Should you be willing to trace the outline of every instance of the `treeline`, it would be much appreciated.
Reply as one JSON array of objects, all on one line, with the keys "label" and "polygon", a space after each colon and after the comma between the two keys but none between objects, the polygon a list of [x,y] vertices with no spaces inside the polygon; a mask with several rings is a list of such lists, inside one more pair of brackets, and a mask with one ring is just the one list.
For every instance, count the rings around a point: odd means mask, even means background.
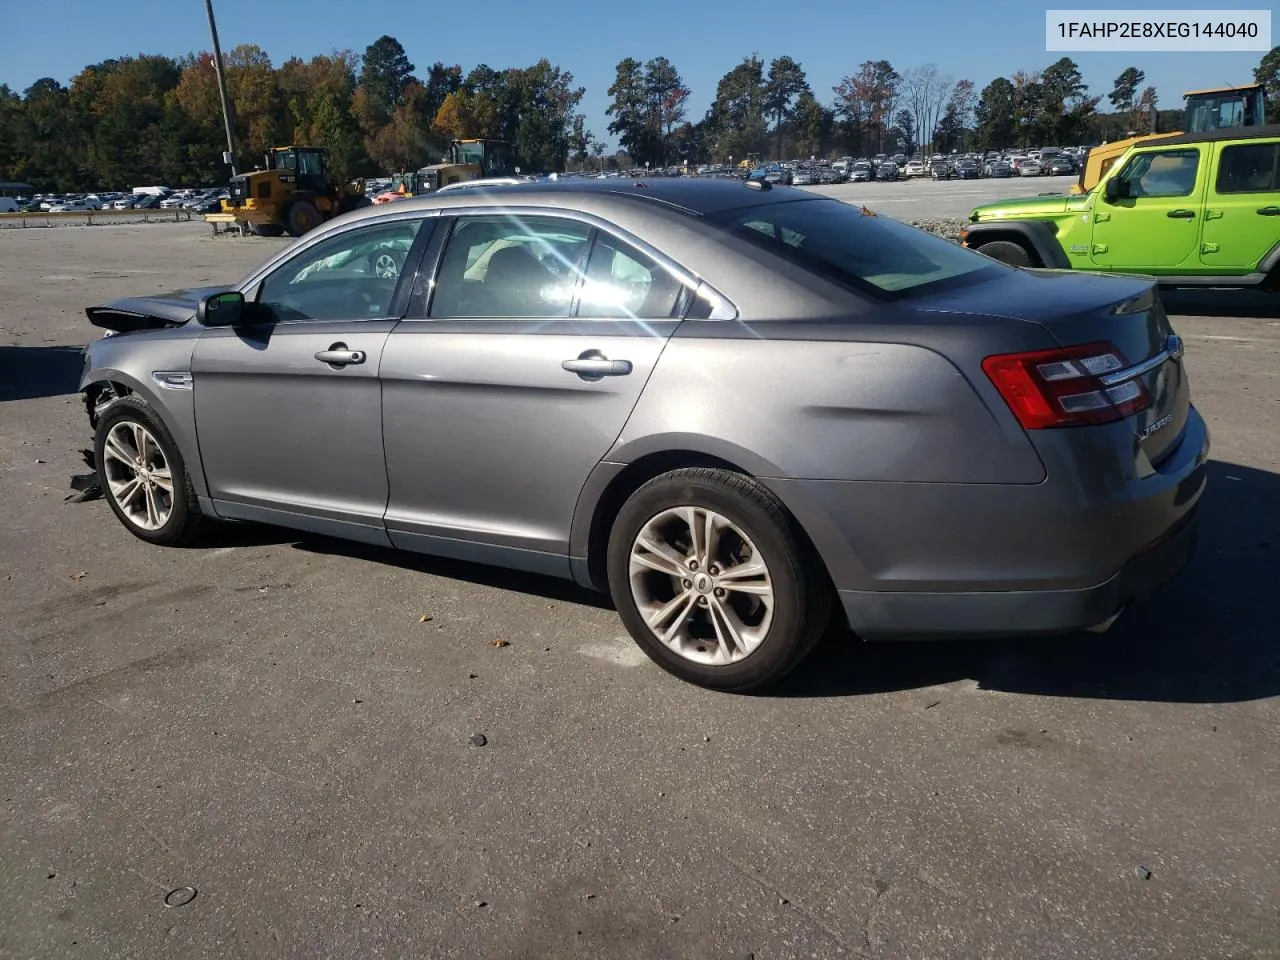
[{"label": "treeline", "polygon": [[[678,162],[733,162],[753,156],[792,158],[813,155],[868,155],[880,152],[944,151],[1096,143],[1148,130],[1149,109],[1158,106],[1159,94],[1136,66],[1121,72],[1106,95],[1090,95],[1077,64],[1066,56],[1042,69],[994,79],[979,92],[972,81],[943,74],[932,64],[900,71],[887,60],[866,60],[832,89],[833,98],[824,105],[815,94],[800,63],[785,55],[766,63],[755,55],[744,58],[720,79],[713,102],[702,119],[688,117],[689,90],[675,66],[662,56],[644,63],[630,58],[619,62],[610,91],[609,129],[627,154],[620,162],[661,167]],[[1262,58],[1253,78],[1268,85],[1271,121],[1280,123],[1280,50],[1279,46]],[[1178,129],[1184,116],[1181,106],[1158,113],[1160,130]]]},{"label": "treeline", "polygon": [[[1122,71],[1106,95],[1091,95],[1074,60],[1065,57],[1039,70],[994,79],[979,91],[973,82],[943,74],[932,64],[899,71],[886,60],[867,60],[839,81],[825,104],[811,87],[802,64],[790,57],[747,56],[720,78],[711,105],[700,119],[689,116],[690,91],[675,64],[664,57],[621,60],[609,88],[608,132],[622,148],[610,153],[578,112],[584,92],[570,73],[544,59],[528,67],[496,69],[481,64],[465,74],[460,66],[436,62],[419,75],[398,40],[384,35],[360,55],[346,51],[275,65],[259,46],[240,45],[224,57],[240,166],[251,166],[271,146],[301,142],[326,148],[331,168],[343,177],[411,170],[439,159],[451,138],[490,137],[512,142],[517,163],[529,173],[609,165],[623,168],[773,158],[1066,145],[1107,141],[1146,130],[1147,117],[1161,96],[1136,66]],[[225,141],[212,57],[205,52],[178,59],[143,55],[88,66],[65,87],[53,79],[41,79],[20,95],[0,84],[0,178],[57,190],[224,182]],[[1253,78],[1268,85],[1270,120],[1280,123],[1280,53],[1280,46],[1263,56]],[[1157,120],[1161,130],[1178,129],[1183,114],[1177,100]]]},{"label": "treeline", "polygon": [[[343,177],[411,170],[440,159],[451,137],[492,136],[513,142],[518,162],[531,171],[564,169],[575,133],[581,138],[584,124],[576,110],[584,92],[569,73],[543,59],[528,67],[497,70],[481,64],[464,75],[461,67],[436,62],[418,76],[398,40],[384,35],[359,55],[347,50],[274,66],[268,54],[256,45],[241,45],[223,55],[240,169],[253,166],[270,147],[299,142],[326,148],[331,168]],[[105,61],[85,68],[65,87],[54,79],[40,79],[21,95],[0,84],[0,179],[63,191],[151,184],[185,185],[225,182],[229,172],[221,161],[226,144],[212,56],[203,52],[178,59],[146,55]]]}]

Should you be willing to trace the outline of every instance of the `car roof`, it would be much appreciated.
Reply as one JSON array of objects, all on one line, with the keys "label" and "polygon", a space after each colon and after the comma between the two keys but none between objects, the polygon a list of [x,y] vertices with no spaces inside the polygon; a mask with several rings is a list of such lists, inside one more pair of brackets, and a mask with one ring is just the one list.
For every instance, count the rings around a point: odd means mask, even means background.
[{"label": "car roof", "polygon": [[[1156,135],[1157,139],[1151,140],[1149,144],[1161,146],[1208,142],[1276,138],[1280,138],[1280,124],[1271,124],[1262,126],[1223,128],[1197,133],[1187,133],[1171,136]],[[1146,143],[1138,143],[1139,147],[1149,145]]]},{"label": "car roof", "polygon": [[[565,180],[499,185],[490,190],[480,189],[449,191],[441,195],[431,194],[394,203],[395,210],[464,207],[482,205],[505,206],[547,203],[552,206],[572,208],[576,198],[650,202],[696,215],[710,215],[727,210],[770,203],[812,199],[814,194],[779,186],[764,189],[747,187],[742,180],[686,178],[664,178],[633,180],[624,177],[607,180]],[[371,208],[379,213],[386,212],[386,206]]]}]

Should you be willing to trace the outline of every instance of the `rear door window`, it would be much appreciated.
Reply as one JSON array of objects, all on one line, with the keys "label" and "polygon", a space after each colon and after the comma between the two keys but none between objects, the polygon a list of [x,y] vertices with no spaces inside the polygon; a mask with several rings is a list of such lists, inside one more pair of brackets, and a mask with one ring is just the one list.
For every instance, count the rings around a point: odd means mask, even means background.
[{"label": "rear door window", "polygon": [[1280,192],[1280,141],[1234,145],[1223,148],[1220,157],[1216,188],[1218,194]]},{"label": "rear door window", "polygon": [[433,319],[477,318],[569,318],[590,230],[585,224],[561,217],[497,215],[458,218],[444,250],[428,314]]}]

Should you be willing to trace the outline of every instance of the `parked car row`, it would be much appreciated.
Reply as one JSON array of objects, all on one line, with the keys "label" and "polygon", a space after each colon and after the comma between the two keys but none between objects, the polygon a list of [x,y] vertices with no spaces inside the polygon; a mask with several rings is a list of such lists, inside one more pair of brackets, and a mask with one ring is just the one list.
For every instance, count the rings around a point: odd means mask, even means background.
[{"label": "parked car row", "polygon": [[17,212],[35,213],[46,212],[54,213],[100,211],[120,211],[154,209],[184,209],[199,213],[212,212],[218,209],[220,200],[229,196],[226,188],[212,187],[174,191],[158,188],[145,188],[146,192],[127,193],[102,191],[88,194],[70,193],[37,193],[17,205]]}]

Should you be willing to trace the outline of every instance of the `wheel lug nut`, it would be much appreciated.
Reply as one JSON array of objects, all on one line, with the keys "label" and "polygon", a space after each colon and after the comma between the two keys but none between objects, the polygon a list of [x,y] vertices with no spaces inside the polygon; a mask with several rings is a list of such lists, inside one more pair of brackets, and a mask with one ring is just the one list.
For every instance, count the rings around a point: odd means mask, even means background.
[{"label": "wheel lug nut", "polygon": [[695,560],[688,561],[688,566],[690,570],[698,570],[698,562]]},{"label": "wheel lug nut", "polygon": [[719,567],[713,564],[708,568],[708,572],[713,576],[719,574]]},{"label": "wheel lug nut", "polygon": [[714,591],[714,595],[718,598],[723,598],[727,592],[722,588],[716,588]]},{"label": "wheel lug nut", "polygon": [[705,595],[701,595],[698,599],[698,604],[704,606],[708,605],[708,600]]},{"label": "wheel lug nut", "polygon": [[690,589],[692,586],[692,582],[685,578],[682,582],[682,586],[686,589]]}]

